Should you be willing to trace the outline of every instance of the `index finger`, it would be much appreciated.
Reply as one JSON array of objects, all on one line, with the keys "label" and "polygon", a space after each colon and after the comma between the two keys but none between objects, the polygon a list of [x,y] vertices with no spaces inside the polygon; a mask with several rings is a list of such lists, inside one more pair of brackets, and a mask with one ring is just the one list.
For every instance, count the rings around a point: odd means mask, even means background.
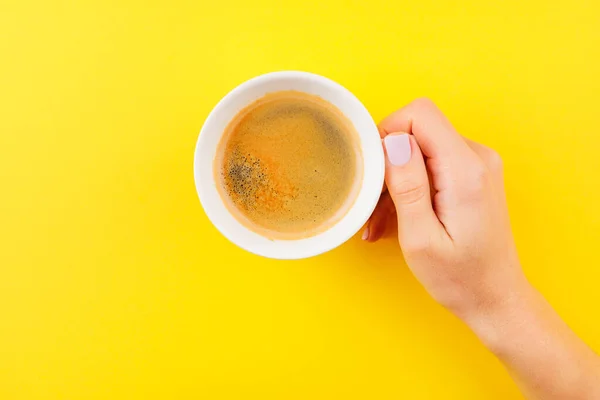
[{"label": "index finger", "polygon": [[470,152],[469,148],[447,118],[432,101],[426,98],[416,100],[385,118],[378,126],[379,132],[382,138],[393,132],[403,132],[412,133],[417,141],[424,155],[429,158],[450,159],[456,159],[461,158]]}]

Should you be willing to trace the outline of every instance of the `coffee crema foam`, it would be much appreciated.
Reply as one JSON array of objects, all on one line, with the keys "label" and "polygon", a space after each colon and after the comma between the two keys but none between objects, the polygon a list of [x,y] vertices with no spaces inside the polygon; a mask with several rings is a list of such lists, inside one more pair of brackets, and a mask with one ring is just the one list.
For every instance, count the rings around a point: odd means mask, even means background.
[{"label": "coffee crema foam", "polygon": [[362,179],[362,157],[358,143],[358,136],[353,126],[337,108],[319,97],[295,91],[284,91],[269,94],[246,107],[229,123],[219,146],[215,164],[219,192],[233,215],[251,230],[273,239],[294,239],[311,236],[326,230],[346,214],[357,196]]}]

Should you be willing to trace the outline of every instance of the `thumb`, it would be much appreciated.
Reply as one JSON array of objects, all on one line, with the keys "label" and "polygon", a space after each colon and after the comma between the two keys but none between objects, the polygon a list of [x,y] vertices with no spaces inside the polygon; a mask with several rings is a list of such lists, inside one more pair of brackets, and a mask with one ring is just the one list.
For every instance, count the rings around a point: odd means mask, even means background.
[{"label": "thumb", "polygon": [[396,208],[398,220],[398,234],[400,244],[404,251],[410,251],[420,249],[430,244],[432,235],[436,231],[441,228],[441,224],[434,212],[431,201],[429,180],[424,160],[420,149],[413,135],[402,133],[391,133],[383,139],[386,156],[386,164],[385,179],[388,190]]}]

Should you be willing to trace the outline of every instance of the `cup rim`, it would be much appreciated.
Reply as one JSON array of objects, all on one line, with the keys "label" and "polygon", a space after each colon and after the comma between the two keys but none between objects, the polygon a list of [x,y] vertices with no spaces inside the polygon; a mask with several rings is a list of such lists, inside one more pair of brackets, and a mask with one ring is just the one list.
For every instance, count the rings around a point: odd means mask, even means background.
[{"label": "cup rim", "polygon": [[[200,131],[196,144],[194,156],[194,177],[197,193],[206,215],[219,232],[238,247],[260,256],[277,259],[299,259],[312,257],[334,249],[353,237],[368,220],[378,202],[384,181],[385,161],[379,133],[376,125],[367,109],[357,97],[342,85],[326,77],[312,73],[300,71],[276,71],[257,76],[243,82],[230,91],[216,104],[207,117]],[[219,114],[243,93],[275,80],[295,80],[303,80],[341,98],[352,105],[354,111],[351,117],[340,110],[354,124],[360,139],[360,146],[363,157],[363,180],[354,203],[340,220],[323,232],[307,238],[290,240],[268,239],[261,236],[245,227],[228,212],[224,215],[223,208],[215,204],[214,197],[217,185],[213,177],[208,183],[207,174],[204,170],[210,161],[210,173],[214,178],[213,161],[217,150],[209,152],[211,159],[202,156],[203,150],[207,145],[212,126],[216,124]],[[360,121],[363,128],[361,132],[353,121]],[[238,107],[230,114],[234,116],[242,109]],[[224,132],[222,131],[217,133],[219,142]],[[215,137],[213,136],[210,143],[214,147]],[[306,93],[315,94],[307,90]],[[217,135],[213,130],[212,135]]]}]

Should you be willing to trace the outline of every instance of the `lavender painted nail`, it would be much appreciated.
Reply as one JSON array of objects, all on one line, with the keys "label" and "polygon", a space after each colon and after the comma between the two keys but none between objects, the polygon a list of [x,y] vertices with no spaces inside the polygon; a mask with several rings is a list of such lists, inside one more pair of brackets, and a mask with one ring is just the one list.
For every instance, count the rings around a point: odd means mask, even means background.
[{"label": "lavender painted nail", "polygon": [[410,139],[408,134],[401,134],[399,135],[389,135],[384,138],[384,142],[387,156],[390,163],[395,166],[401,166],[407,164],[411,157]]}]

